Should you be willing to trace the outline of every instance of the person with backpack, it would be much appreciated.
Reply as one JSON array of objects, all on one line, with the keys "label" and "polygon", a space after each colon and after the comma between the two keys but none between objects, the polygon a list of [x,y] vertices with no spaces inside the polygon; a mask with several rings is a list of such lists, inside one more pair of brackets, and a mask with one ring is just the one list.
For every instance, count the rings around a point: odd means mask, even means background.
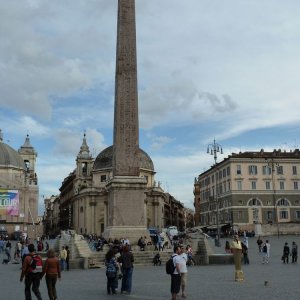
[{"label": "person with backpack", "polygon": [[107,294],[116,294],[116,283],[119,266],[117,260],[115,256],[115,252],[113,249],[109,249],[105,257],[106,274],[107,280]]},{"label": "person with backpack", "polygon": [[43,266],[43,272],[41,278],[46,274],[45,278],[48,292],[49,299],[52,300],[57,300],[56,284],[57,280],[57,279],[61,280],[60,263],[58,258],[56,257],[55,252],[52,248],[47,251],[47,258]]},{"label": "person with backpack", "polygon": [[[180,291],[181,285],[181,277],[180,270],[181,256],[180,258],[181,250],[181,246],[177,244],[174,248],[174,253],[171,257],[171,258],[167,263],[166,265],[167,273],[171,275],[171,290],[172,300],[176,300],[177,299],[177,295]],[[169,265],[173,266],[172,268],[173,272],[169,269]],[[169,264],[170,260],[173,264]]]},{"label": "person with backpack", "polygon": [[25,298],[26,300],[30,300],[32,299],[31,294],[31,286],[33,292],[36,296],[38,300],[42,300],[41,294],[39,290],[41,276],[42,274],[42,259],[39,255],[35,253],[35,248],[33,244],[29,244],[28,247],[29,254],[25,257],[24,262],[22,266],[22,269],[20,278],[20,282],[22,282],[25,276]]}]

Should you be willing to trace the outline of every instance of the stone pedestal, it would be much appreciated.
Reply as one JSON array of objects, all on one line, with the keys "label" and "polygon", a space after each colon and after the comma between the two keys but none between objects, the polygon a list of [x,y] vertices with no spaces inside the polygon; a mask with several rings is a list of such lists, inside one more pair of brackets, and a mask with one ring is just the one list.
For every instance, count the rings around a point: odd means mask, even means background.
[{"label": "stone pedestal", "polygon": [[108,191],[107,216],[107,226],[103,234],[106,239],[123,238],[128,238],[132,244],[136,243],[141,236],[148,236],[147,225],[146,196],[145,192],[147,183],[145,178],[132,176],[114,176],[108,183],[106,187]]}]

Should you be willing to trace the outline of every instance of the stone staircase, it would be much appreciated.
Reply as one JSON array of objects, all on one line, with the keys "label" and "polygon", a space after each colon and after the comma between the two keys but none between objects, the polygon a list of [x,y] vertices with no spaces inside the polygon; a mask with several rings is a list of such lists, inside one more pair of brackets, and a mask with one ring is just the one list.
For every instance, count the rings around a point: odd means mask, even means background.
[{"label": "stone staircase", "polygon": [[[58,252],[61,250],[62,246],[68,246],[70,251],[70,269],[82,269],[103,268],[104,264],[105,256],[109,248],[108,245],[104,245],[103,251],[92,251],[89,246],[86,240],[79,235],[68,235],[62,234],[61,237],[54,240],[49,241],[50,248],[54,248]],[[221,264],[233,264],[233,256],[230,254],[217,253],[214,248],[213,244],[213,240],[206,238],[203,234],[195,233],[188,239],[184,242],[185,246],[188,244],[192,247],[194,253],[193,258],[196,265]],[[145,251],[140,251],[138,246],[133,246],[132,250],[134,257],[134,265],[153,265],[152,259],[158,251],[154,251],[152,246],[147,247]],[[159,251],[162,264],[163,266],[172,254],[172,249],[165,248],[164,251]],[[44,259],[47,253],[41,253]]]},{"label": "stone staircase", "polygon": [[[154,256],[156,255],[158,251],[146,250],[147,251],[134,250],[133,248],[132,254],[133,252],[134,260],[134,265],[152,265],[153,263],[152,261]],[[108,248],[109,247],[104,247],[103,251],[96,252],[92,252],[91,256],[89,258],[88,268],[100,268],[104,267],[105,256],[107,252]],[[162,261],[162,266],[168,260],[172,253],[172,251],[168,249],[168,250],[163,251],[159,252],[161,261]]]}]

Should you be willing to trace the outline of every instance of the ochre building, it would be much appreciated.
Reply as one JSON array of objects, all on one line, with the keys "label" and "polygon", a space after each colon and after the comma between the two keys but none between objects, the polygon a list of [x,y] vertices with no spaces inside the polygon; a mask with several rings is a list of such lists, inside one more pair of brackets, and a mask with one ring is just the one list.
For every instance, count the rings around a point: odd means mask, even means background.
[{"label": "ochre building", "polygon": [[257,234],[278,234],[299,233],[300,213],[300,150],[288,151],[275,150],[271,152],[262,151],[233,153],[222,161],[201,174],[195,179],[194,188],[195,223],[205,228],[212,229],[216,227],[217,223],[223,232],[228,229],[253,231]]}]

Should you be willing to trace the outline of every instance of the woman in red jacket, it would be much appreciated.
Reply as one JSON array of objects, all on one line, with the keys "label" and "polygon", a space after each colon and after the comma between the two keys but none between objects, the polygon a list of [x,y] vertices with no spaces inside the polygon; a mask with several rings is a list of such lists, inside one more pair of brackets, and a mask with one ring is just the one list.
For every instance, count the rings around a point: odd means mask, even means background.
[{"label": "woman in red jacket", "polygon": [[46,282],[49,298],[51,300],[56,300],[57,298],[56,286],[57,278],[60,280],[61,279],[61,275],[59,259],[55,256],[55,253],[53,249],[49,249],[47,253],[47,258],[44,264],[42,276],[46,273]]}]

